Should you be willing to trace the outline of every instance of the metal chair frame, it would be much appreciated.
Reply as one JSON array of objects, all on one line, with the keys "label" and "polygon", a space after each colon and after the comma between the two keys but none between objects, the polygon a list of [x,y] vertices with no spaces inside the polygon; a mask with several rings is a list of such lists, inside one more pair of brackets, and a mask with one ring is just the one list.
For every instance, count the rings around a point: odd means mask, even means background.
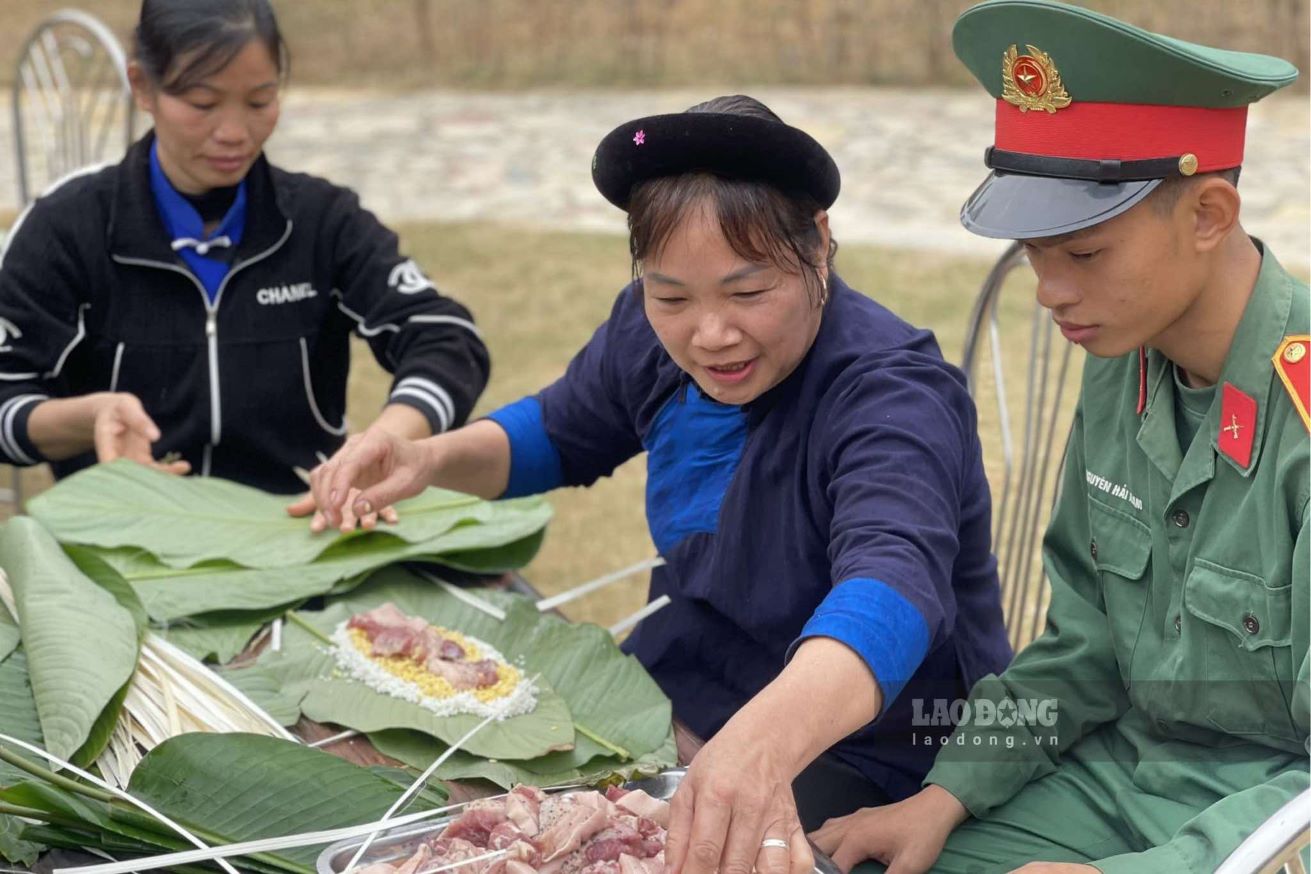
[{"label": "metal chair frame", "polygon": [[[977,375],[985,339],[988,347],[988,360],[996,388],[1003,466],[1000,498],[994,493],[994,547],[998,553],[1005,619],[1012,646],[1019,650],[1041,632],[1047,595],[1044,575],[1037,559],[1043,533],[1059,490],[1052,480],[1053,451],[1061,424],[1061,404],[1072,357],[1072,348],[1066,343],[1053,355],[1052,345],[1055,326],[1044,309],[1035,303],[1031,318],[1031,352],[1024,383],[1024,414],[1018,447],[1010,410],[1005,361],[1001,344],[998,311],[1002,288],[1012,272],[1027,261],[1021,244],[1012,243],[994,265],[978,294],[970,316],[962,364],[972,396],[978,389]],[[1054,462],[1060,466],[1069,434],[1067,423],[1062,432],[1066,437]]]},{"label": "metal chair frame", "polygon": [[[18,57],[11,97],[19,208],[26,208],[47,186],[78,169],[118,155],[115,133],[121,133],[123,150],[133,141],[136,116],[126,69],[126,57],[117,38],[100,20],[80,10],[66,9],[53,14],[38,25],[24,43]],[[11,470],[9,488],[0,489],[0,503],[12,505],[15,512],[22,511],[22,487],[19,467]],[[39,176],[29,153],[30,141],[39,135],[44,162]],[[25,108],[30,108],[35,120],[29,133]]]},{"label": "metal chair frame", "polygon": [[1272,874],[1282,871],[1292,874],[1307,874],[1307,869],[1302,859],[1302,851],[1311,845],[1311,787],[1288,802],[1253,832],[1218,868],[1216,874]]},{"label": "metal chair frame", "polygon": [[[132,141],[135,125],[135,111],[126,70],[126,57],[116,37],[104,24],[90,14],[67,8],[42,21],[21,47],[11,96],[20,206],[30,203],[44,186],[35,186],[29,158],[24,106],[29,102],[39,118],[46,159],[46,184],[103,158],[112,144],[110,138],[116,129],[123,135],[124,147]],[[106,103],[106,94],[123,102],[122,118],[112,99]],[[75,68],[66,62],[72,58],[79,62]]]}]

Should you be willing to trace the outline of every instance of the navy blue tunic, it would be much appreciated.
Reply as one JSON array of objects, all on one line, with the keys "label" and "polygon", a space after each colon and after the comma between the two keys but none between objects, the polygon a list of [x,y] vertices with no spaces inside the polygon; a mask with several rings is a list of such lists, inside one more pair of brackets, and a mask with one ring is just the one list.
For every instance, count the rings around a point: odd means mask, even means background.
[{"label": "navy blue tunic", "polygon": [[976,679],[1004,668],[1011,655],[1004,631],[995,562],[990,550],[990,497],[981,462],[974,407],[959,371],[944,361],[931,333],[916,329],[835,278],[816,340],[795,371],[777,386],[743,407],[708,400],[665,352],[645,317],[640,282],[621,292],[610,315],[556,383],[491,415],[511,438],[510,497],[568,485],[589,485],[641,451],[648,454],[646,509],[651,536],[666,564],[652,575],[650,598],[668,594],[673,603],[645,620],[625,643],[673,700],[675,714],[706,738],[779,673],[794,645],[813,635],[837,638],[861,655],[878,681],[886,703],[878,719],[832,749],[896,799],[916,792],[947,727],[916,726],[914,714],[932,712],[931,698],[964,698]]}]

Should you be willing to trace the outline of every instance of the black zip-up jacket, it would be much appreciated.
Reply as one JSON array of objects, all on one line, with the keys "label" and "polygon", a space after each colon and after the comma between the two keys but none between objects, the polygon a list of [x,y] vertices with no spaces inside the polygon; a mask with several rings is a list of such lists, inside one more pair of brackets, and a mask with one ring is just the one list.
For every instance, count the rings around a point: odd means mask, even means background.
[{"label": "black zip-up jacket", "polygon": [[[312,468],[343,443],[350,332],[366,339],[379,363],[394,375],[389,402],[409,405],[425,415],[435,434],[465,422],[489,375],[489,355],[466,308],[438,292],[415,263],[399,253],[397,237],[361,206],[355,193],[315,177],[282,171],[260,157],[247,176],[247,213],[244,234],[215,303],[211,305],[200,282],[173,250],[150,189],[150,133],[117,165],[72,177],[36,201],[17,221],[0,256],[0,461],[27,466],[44,460],[27,435],[29,414],[44,400],[110,390],[135,394],[163,433],[153,450],[157,458],[176,451],[197,471],[285,494],[304,489],[292,468]],[[51,464],[58,477],[95,462],[94,452]]]}]

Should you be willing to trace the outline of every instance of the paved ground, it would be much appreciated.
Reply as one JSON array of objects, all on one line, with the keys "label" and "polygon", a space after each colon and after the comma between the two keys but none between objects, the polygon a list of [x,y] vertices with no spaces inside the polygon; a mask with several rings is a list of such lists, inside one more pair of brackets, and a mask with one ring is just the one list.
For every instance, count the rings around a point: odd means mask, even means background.
[{"label": "paved ground", "polygon": [[[359,190],[365,203],[387,220],[493,220],[565,229],[623,230],[622,214],[603,201],[590,183],[590,155],[597,141],[616,124],[637,115],[680,110],[714,92],[540,92],[497,94],[433,91],[396,95],[292,88],[279,129],[268,149],[275,162],[320,174]],[[958,206],[984,175],[981,153],[990,140],[992,105],[980,92],[836,87],[832,89],[767,89],[755,92],[788,121],[807,130],[832,150],[843,175],[843,190],[832,216],[837,239],[952,253],[992,254],[1001,246],[966,234],[957,223]],[[1257,103],[1251,112],[1243,189],[1247,227],[1270,242],[1285,263],[1309,264],[1311,138],[1304,94]],[[0,210],[15,199],[12,161],[0,161]],[[8,107],[0,111],[0,142],[10,143]]]}]

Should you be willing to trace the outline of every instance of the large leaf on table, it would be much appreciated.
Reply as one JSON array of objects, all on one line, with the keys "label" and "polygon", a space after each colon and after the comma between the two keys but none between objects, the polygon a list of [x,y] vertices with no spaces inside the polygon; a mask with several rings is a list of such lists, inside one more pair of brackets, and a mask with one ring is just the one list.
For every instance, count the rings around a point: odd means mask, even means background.
[{"label": "large leaf on table", "polygon": [[226,663],[242,652],[250,641],[265,624],[298,606],[299,601],[262,610],[250,611],[222,611],[185,618],[174,624],[151,628],[155,633],[202,661],[209,660]]},{"label": "large leaf on table", "polygon": [[304,696],[304,689],[295,692],[283,682],[279,674],[261,665],[252,665],[247,667],[232,669],[222,669],[218,671],[225,680],[234,686],[281,725],[288,727],[294,726],[299,720],[301,715],[300,704]]},{"label": "large leaf on table", "polygon": [[130,584],[154,621],[168,623],[183,617],[232,610],[262,610],[328,593],[343,581],[356,580],[383,566],[409,560],[443,561],[447,553],[478,569],[505,570],[522,566],[534,556],[551,513],[549,505],[539,501],[506,502],[495,518],[484,524],[460,526],[421,543],[408,543],[377,532],[362,534],[332,546],[311,563],[297,568],[245,568],[229,562],[211,562],[183,569],[168,567],[140,549],[126,548],[99,551],[100,556]]},{"label": "large leaf on table", "polygon": [[[28,678],[26,655],[20,648],[0,658],[0,732],[34,744],[42,744],[42,739],[38,717]],[[12,863],[31,866],[41,849],[41,845],[20,839],[22,823],[11,817],[0,814],[0,857]],[[26,773],[4,762],[0,762],[0,787],[8,786],[29,778]]]},{"label": "large leaf on table", "polygon": [[0,528],[0,565],[6,570],[14,593],[31,684],[47,751],[67,760],[82,748],[102,714],[127,682],[135,669],[139,648],[137,630],[132,616],[114,597],[80,572],[46,530],[35,520],[18,516]]},{"label": "large leaf on table", "polygon": [[[331,755],[287,741],[248,734],[186,734],[167,740],[148,754],[133,773],[128,791],[186,825],[194,825],[231,842],[345,827],[379,818],[401,794],[402,788],[389,779]],[[307,847],[271,854],[311,869],[322,847]],[[423,798],[415,800],[412,809],[424,809],[427,805]]]},{"label": "large leaf on table", "polygon": [[[21,647],[0,662],[0,732],[27,742],[38,745],[43,743],[39,719],[29,680],[27,658]],[[0,762],[0,788],[27,778],[25,773],[4,762]]]},{"label": "large leaf on table", "polygon": [[[284,509],[291,499],[218,478],[175,476],[125,461],[91,467],[64,480],[31,501],[27,510],[46,525],[61,541],[105,547],[137,547],[147,550],[166,566],[183,568],[207,561],[221,560],[252,568],[287,568],[310,563],[330,547],[365,535],[361,532],[312,534],[306,519],[289,517]],[[396,505],[400,520],[396,525],[385,525],[374,534],[413,544],[428,541],[460,525],[485,525],[513,509],[514,502],[494,503],[456,492],[432,489]]]},{"label": "large leaf on table", "polygon": [[[619,651],[608,634],[595,626],[569,624],[554,616],[543,616],[529,599],[499,591],[479,590],[477,595],[502,607],[508,615],[502,622],[402,568],[385,568],[349,594],[335,600],[326,612],[300,614],[321,633],[327,634],[343,619],[391,600],[403,611],[487,641],[531,676],[537,674],[564,699],[574,726],[567,767],[576,768],[601,755],[634,760],[662,746],[672,725],[669,701],[637,661]],[[260,663],[281,674],[288,695],[305,694],[301,707],[312,718],[344,724],[366,731],[394,728],[416,728],[450,743],[452,731],[433,731],[420,724],[367,720],[355,711],[362,706],[361,695],[346,699],[341,679],[312,695],[304,678],[326,677],[332,669],[331,656],[320,646],[305,646],[305,637],[293,636],[296,641],[277,657],[265,656]],[[476,739],[464,748],[473,754],[499,759],[526,760],[542,755],[481,749]]]},{"label": "large leaf on table", "polygon": [[28,867],[34,864],[44,847],[40,844],[24,840],[20,836],[25,824],[11,816],[0,815],[0,858],[11,863]]},{"label": "large leaf on table", "polygon": [[[672,727],[660,747],[631,761],[612,756],[598,756],[578,763],[576,751],[554,753],[526,762],[485,759],[457,750],[434,773],[441,780],[484,779],[508,789],[517,784],[551,787],[577,783],[594,784],[618,776],[626,780],[659,772],[677,764],[677,751]],[[446,750],[446,746],[433,738],[413,731],[388,730],[369,734],[369,739],[380,752],[415,768],[424,769]]]},{"label": "large leaf on table", "polygon": [[17,648],[21,639],[21,635],[16,623],[3,604],[0,604],[0,662]]},{"label": "large leaf on table", "polygon": [[508,657],[520,657],[530,673],[540,672],[566,701],[580,735],[575,748],[584,754],[579,763],[600,754],[634,758],[657,748],[664,741],[672,721],[671,703],[638,661],[620,650],[607,631],[591,624],[568,622],[556,616],[540,614],[532,600],[505,592],[479,592],[480,596],[497,603],[508,613],[504,623],[464,603],[403,569],[389,568],[374,575],[367,583],[333,603],[359,613],[390,599],[409,614],[442,618],[442,623],[490,642]]},{"label": "large leaf on table", "polygon": [[[341,676],[325,638],[356,610],[338,603],[323,611],[297,613],[297,619],[315,628],[313,633],[291,622],[284,627],[282,653],[263,653],[256,665],[278,677],[283,703],[299,699],[298,709],[308,718],[321,722],[335,723],[364,732],[393,728],[414,729],[453,744],[484,721],[482,717],[470,715],[440,716],[419,705],[375,691],[364,683]],[[529,759],[571,746],[575,735],[572,718],[566,704],[545,679],[537,679],[537,703],[532,712],[486,724],[461,747],[477,755],[496,758]],[[498,641],[481,638],[499,648]],[[240,676],[242,671],[233,671],[228,676]],[[501,651],[513,661],[513,655]]]}]

